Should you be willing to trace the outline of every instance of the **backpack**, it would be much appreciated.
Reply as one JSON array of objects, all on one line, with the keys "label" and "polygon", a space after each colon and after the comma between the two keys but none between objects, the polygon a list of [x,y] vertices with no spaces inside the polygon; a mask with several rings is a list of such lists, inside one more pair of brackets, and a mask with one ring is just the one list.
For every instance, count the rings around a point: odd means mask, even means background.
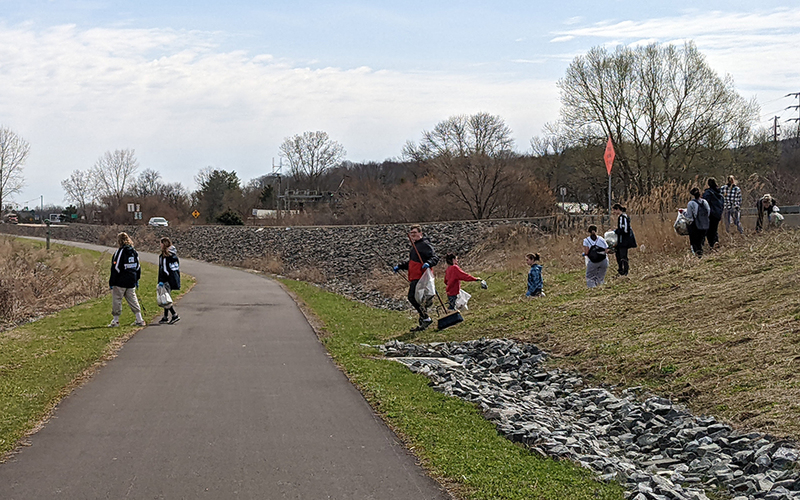
[{"label": "backpack", "polygon": [[597,245],[592,245],[589,249],[587,255],[590,261],[594,263],[599,263],[606,259],[606,249],[602,248]]},{"label": "backpack", "polygon": [[706,207],[706,205],[696,200],[694,200],[698,207],[696,216],[694,220],[695,226],[700,230],[706,230],[710,227],[709,211]]}]

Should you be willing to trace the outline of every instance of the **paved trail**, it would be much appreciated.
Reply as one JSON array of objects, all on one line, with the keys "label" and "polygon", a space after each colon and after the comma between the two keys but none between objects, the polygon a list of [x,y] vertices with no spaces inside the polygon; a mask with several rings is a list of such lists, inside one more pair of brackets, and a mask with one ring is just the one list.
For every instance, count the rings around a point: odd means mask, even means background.
[{"label": "paved trail", "polygon": [[[45,427],[30,439],[31,445],[0,466],[0,499],[178,498],[343,499],[439,499],[450,498],[422,470],[389,429],[373,413],[360,394],[332,362],[296,305],[275,282],[249,273],[184,259],[182,271],[197,277],[197,285],[175,305],[183,320],[174,325],[150,325],[135,335],[91,381],[65,399]],[[142,260],[155,261],[156,255],[142,253]],[[65,242],[97,250],[106,248]]]}]

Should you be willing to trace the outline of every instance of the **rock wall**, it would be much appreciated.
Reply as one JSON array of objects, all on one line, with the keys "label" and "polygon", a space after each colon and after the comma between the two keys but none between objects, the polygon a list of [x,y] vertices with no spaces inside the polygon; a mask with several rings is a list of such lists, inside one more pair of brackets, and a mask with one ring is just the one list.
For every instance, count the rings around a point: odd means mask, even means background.
[{"label": "rock wall", "polygon": [[[114,246],[118,232],[125,231],[130,234],[139,250],[157,252],[160,238],[167,235],[176,246],[180,256],[212,262],[239,264],[254,260],[273,261],[282,273],[312,268],[319,270],[326,279],[353,278],[408,259],[409,246],[406,234],[408,224],[360,226],[286,227],[200,226],[154,227],[140,226],[104,226],[81,224],[50,226],[50,238]],[[548,231],[552,223],[552,218],[466,221],[423,224],[424,235],[430,238],[440,256],[452,250],[461,255],[467,253],[486,236],[501,227],[520,227]],[[46,237],[47,228],[42,226],[1,224],[0,232],[24,236]]]}]

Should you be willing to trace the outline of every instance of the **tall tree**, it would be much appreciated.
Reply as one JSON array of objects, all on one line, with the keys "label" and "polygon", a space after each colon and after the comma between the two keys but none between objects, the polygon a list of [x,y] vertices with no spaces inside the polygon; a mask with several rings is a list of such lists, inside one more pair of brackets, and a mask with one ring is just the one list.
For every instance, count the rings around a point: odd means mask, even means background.
[{"label": "tall tree", "polygon": [[333,167],[345,157],[346,152],[341,144],[329,138],[328,133],[321,131],[305,132],[301,135],[285,138],[279,148],[280,156],[288,160],[290,173],[299,180],[307,181],[310,187],[316,188],[319,177],[329,169]]},{"label": "tall tree", "polygon": [[193,195],[197,209],[203,214],[207,222],[212,223],[224,212],[231,207],[231,205],[237,198],[241,198],[241,192],[240,181],[235,171],[230,172],[209,167],[200,171],[195,177],[195,181],[200,188]]},{"label": "tall tree", "polygon": [[68,179],[62,180],[61,185],[65,192],[65,201],[71,202],[77,205],[80,214],[88,218],[86,211],[87,205],[93,202],[95,197],[94,184],[88,171],[74,170]]},{"label": "tall tree", "polygon": [[515,156],[512,150],[514,143],[511,130],[499,116],[483,113],[471,115],[459,115],[451,117],[437,124],[432,131],[424,131],[419,146],[410,140],[405,146],[403,153],[406,158],[430,165],[436,176],[441,178],[447,193],[476,219],[491,217],[498,211],[502,191],[518,180],[517,172],[509,166]]},{"label": "tall tree", "polygon": [[5,205],[3,204],[10,196],[19,192],[24,185],[23,168],[30,150],[30,144],[6,127],[0,127],[0,212]]},{"label": "tall tree", "polygon": [[162,177],[160,173],[152,169],[144,169],[138,176],[132,187],[132,193],[141,198],[152,196],[160,196],[163,191],[164,185],[161,181]]},{"label": "tall tree", "polygon": [[753,100],[748,102],[737,93],[731,76],[720,78],[708,65],[704,57],[692,42],[679,46],[654,44],[634,48],[620,47],[612,53],[601,47],[592,48],[586,55],[575,58],[558,84],[561,94],[563,124],[577,136],[587,136],[599,139],[612,138],[625,187],[635,192],[646,192],[666,179],[684,176],[706,155],[744,144],[758,115],[758,107]]},{"label": "tall tree", "polygon": [[92,168],[91,173],[95,181],[98,196],[114,210],[121,205],[123,197],[134,180],[138,165],[133,149],[109,151],[100,157]]}]

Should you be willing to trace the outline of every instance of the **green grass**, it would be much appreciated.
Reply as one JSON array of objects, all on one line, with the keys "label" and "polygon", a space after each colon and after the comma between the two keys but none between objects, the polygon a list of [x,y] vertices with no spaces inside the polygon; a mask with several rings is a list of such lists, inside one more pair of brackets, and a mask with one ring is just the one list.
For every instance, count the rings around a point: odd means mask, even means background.
[{"label": "green grass", "polygon": [[[88,375],[96,364],[115,352],[115,347],[140,328],[128,325],[134,321],[134,317],[124,300],[120,328],[106,328],[111,318],[111,293],[102,297],[88,301],[33,322],[0,333],[0,455],[12,450],[26,433],[33,429],[69,391]],[[148,312],[144,317],[149,321],[154,314],[162,312],[155,301],[157,271],[156,266],[144,263],[138,298]],[[70,247],[69,251],[91,259],[108,258],[110,268],[110,255]],[[191,276],[183,275],[183,289],[174,293],[179,295],[191,287],[195,281]]]},{"label": "green grass", "polygon": [[595,481],[591,473],[568,462],[560,462],[540,457],[498,435],[493,425],[484,419],[474,405],[439,393],[431,389],[425,377],[411,372],[399,363],[376,358],[378,351],[360,345],[381,343],[409,327],[409,317],[404,313],[372,309],[302,282],[283,280],[284,284],[303,300],[324,324],[323,341],[331,354],[376,409],[397,432],[434,475],[469,499],[622,499],[622,490],[618,484],[606,484]]}]

